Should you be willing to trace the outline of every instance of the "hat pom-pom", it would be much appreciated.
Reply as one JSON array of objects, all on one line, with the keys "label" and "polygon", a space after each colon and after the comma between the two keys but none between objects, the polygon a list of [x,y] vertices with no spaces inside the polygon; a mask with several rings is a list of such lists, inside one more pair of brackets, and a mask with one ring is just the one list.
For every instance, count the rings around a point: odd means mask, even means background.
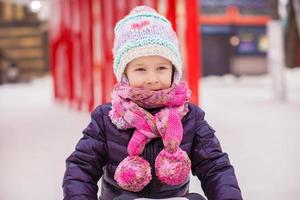
[{"label": "hat pom-pom", "polygon": [[121,161],[116,170],[114,177],[120,187],[126,190],[134,192],[137,192],[143,189],[151,180],[151,169],[150,165],[147,161],[142,158],[138,156],[128,156],[122,161]]},{"label": "hat pom-pom", "polygon": [[186,181],[189,175],[191,167],[191,162],[186,152],[179,148],[173,153],[169,152],[164,149],[159,153],[155,161],[155,168],[156,174],[160,181],[166,184],[171,185],[178,185]]}]

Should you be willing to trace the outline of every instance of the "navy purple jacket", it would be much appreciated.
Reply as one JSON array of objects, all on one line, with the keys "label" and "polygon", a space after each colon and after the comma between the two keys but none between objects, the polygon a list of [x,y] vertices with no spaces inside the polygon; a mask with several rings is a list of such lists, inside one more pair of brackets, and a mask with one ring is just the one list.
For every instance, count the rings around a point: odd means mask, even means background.
[{"label": "navy purple jacket", "polygon": [[[136,195],[136,197],[160,198],[177,197],[183,196],[187,194],[189,190],[189,180],[180,185],[172,186],[162,184],[155,175],[154,168],[154,162],[157,155],[163,148],[163,144],[161,138],[152,139],[146,146],[142,155],[150,164],[152,169],[152,180],[142,191],[135,193],[123,190],[119,187],[113,177],[117,166],[127,155],[127,145],[133,133],[134,129],[122,130],[117,129],[110,119],[108,113],[111,109],[111,104],[106,104],[97,107],[91,114],[91,121],[87,127],[83,131],[83,136],[78,143],[74,152],[66,159],[66,169],[63,182],[64,200],[96,200],[98,189],[97,183],[102,176],[101,189],[99,200],[111,200],[122,194]],[[197,106],[189,103],[189,111],[182,121],[184,130],[183,137],[180,147],[189,154],[192,164],[192,174],[197,176],[201,182],[201,186],[206,196],[210,200],[241,200],[242,198],[234,170],[230,162],[227,154],[222,151],[220,144],[214,133],[215,132],[211,127],[204,119],[204,112]],[[154,114],[159,109],[149,110]]]}]

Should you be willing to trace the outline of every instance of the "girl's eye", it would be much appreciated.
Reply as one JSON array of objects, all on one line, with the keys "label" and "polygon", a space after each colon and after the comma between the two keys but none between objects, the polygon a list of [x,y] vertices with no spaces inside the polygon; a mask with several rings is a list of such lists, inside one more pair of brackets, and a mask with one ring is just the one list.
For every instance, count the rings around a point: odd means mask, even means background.
[{"label": "girl's eye", "polygon": [[143,68],[136,68],[135,71],[140,72],[142,72],[146,70]]},{"label": "girl's eye", "polygon": [[158,69],[160,71],[168,69],[166,66],[159,66]]}]

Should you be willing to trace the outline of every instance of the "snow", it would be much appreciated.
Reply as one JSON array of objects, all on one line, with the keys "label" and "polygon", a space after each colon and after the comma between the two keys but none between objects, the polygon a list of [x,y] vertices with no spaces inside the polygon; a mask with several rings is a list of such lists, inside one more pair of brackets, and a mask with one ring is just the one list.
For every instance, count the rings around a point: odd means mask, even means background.
[{"label": "snow", "polygon": [[[244,199],[266,200],[300,199],[299,173],[300,163],[299,145],[300,141],[300,128],[299,124],[300,114],[300,69],[287,70],[285,76],[287,88],[287,102],[276,101],[273,97],[270,77],[266,75],[260,76],[241,77],[237,78],[230,75],[219,77],[206,77],[200,81],[201,107],[206,111],[206,119],[214,128],[224,151],[228,153],[237,175]],[[15,200],[19,199],[30,200],[41,199],[45,200],[62,199],[62,191],[61,187],[65,166],[65,159],[73,151],[76,144],[81,135],[81,131],[88,123],[90,118],[88,112],[79,112],[65,103],[54,102],[52,91],[52,82],[49,76],[28,83],[0,85],[0,175],[1,179],[0,188],[0,199]],[[191,187],[191,192],[197,192],[202,193],[199,181],[192,176]]]}]

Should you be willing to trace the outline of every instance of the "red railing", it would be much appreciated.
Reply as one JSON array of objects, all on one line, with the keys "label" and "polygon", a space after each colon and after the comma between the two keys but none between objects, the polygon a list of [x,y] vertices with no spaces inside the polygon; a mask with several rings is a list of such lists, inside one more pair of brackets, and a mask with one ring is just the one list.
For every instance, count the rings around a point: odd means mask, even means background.
[{"label": "red railing", "polygon": [[[114,26],[116,22],[127,14],[134,7],[138,5],[149,5],[157,10],[161,2],[158,0],[113,0],[109,1],[103,0],[53,0],[53,13],[50,19],[50,45],[51,49],[50,62],[53,78],[55,99],[68,102],[79,110],[87,108],[90,112],[97,104],[105,103],[110,101],[110,93],[116,81],[113,72],[112,62],[113,32]],[[186,77],[192,90],[192,101],[198,105],[198,84],[201,65],[199,49],[200,45],[197,20],[198,14],[197,0],[188,0],[185,5],[186,9],[185,24],[186,22],[186,67]],[[166,16],[172,23],[175,30],[178,28],[176,14],[177,0],[161,0],[166,6]]]}]

